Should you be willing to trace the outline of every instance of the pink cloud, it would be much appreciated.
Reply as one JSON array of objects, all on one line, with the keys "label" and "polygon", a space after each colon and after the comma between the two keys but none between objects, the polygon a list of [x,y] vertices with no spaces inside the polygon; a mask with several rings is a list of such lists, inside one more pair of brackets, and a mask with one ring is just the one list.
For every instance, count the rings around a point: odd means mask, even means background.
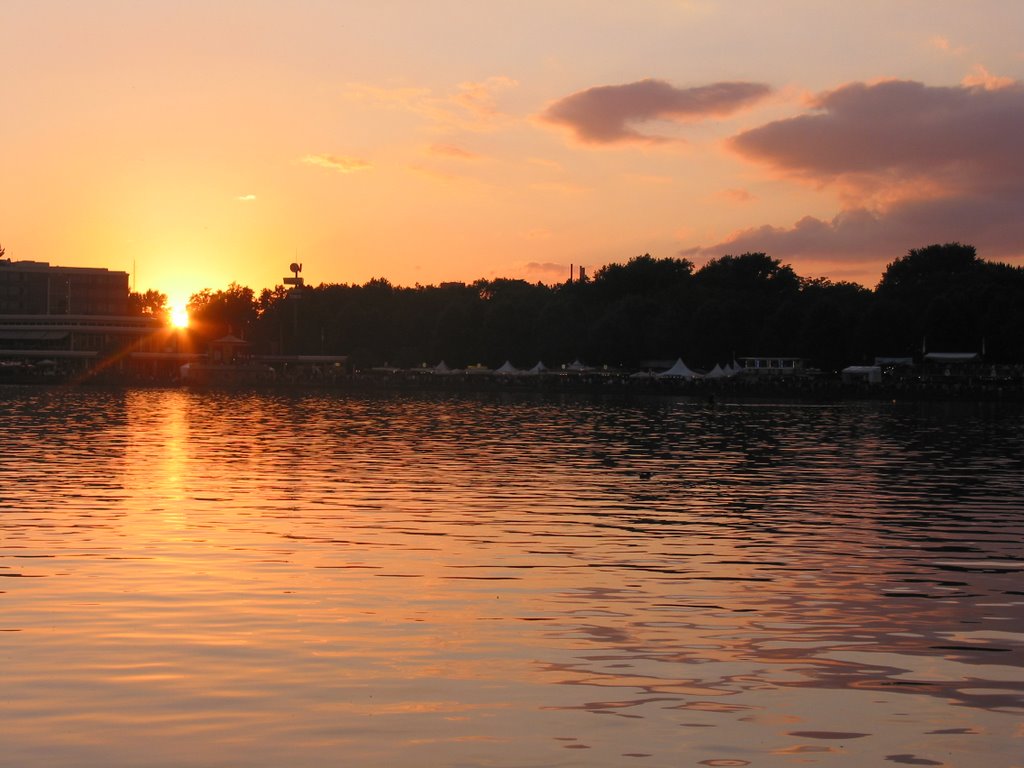
[{"label": "pink cloud", "polygon": [[732,139],[731,146],[744,157],[769,164],[782,171],[826,181],[842,175],[910,173],[930,175],[955,169],[958,176],[966,171],[976,182],[992,171],[1006,178],[1008,162],[1017,174],[1024,168],[1024,154],[1019,151],[1024,119],[1024,89],[1019,82],[995,90],[978,87],[934,87],[911,81],[887,81],[875,84],[853,83],[822,95],[814,103],[814,113],[774,122],[742,133]]},{"label": "pink cloud", "polygon": [[929,42],[935,48],[945,54],[956,56],[961,56],[967,52],[967,47],[960,45],[954,45],[946,36],[936,35],[931,38]]},{"label": "pink cloud", "polygon": [[987,258],[1016,260],[1024,255],[1024,154],[1018,149],[1024,130],[1024,87],[1018,82],[996,88],[977,86],[935,87],[913,82],[888,81],[874,84],[850,84],[818,97],[809,114],[774,122],[737,135],[730,144],[744,158],[763,163],[780,174],[835,187],[844,193],[845,206],[831,221],[807,216],[788,227],[762,226],[740,230],[717,244],[686,249],[683,255],[712,257],[747,251],[766,251],[776,258],[855,263],[880,267],[910,248],[937,242],[959,241],[972,243]]},{"label": "pink cloud", "polygon": [[1015,81],[1011,78],[992,74],[982,64],[977,64],[972,68],[972,73],[962,79],[961,84],[968,87],[975,86],[979,86],[988,90],[996,90],[1012,86]]},{"label": "pink cloud", "polygon": [[829,220],[806,216],[790,227],[760,226],[741,230],[713,246],[686,248],[683,255],[711,257],[748,251],[766,251],[777,257],[796,258],[841,257],[846,260],[876,262],[887,261],[911,248],[934,242],[967,241],[975,245],[990,257],[1010,257],[1024,253],[1024,220],[1017,215],[1021,203],[1012,199],[999,202],[986,197],[957,197],[938,200],[904,201],[883,212],[859,208],[846,209]]},{"label": "pink cloud", "polygon": [[759,83],[737,82],[723,82],[692,88],[677,88],[662,80],[648,79],[628,84],[595,87],[572,94],[550,105],[541,116],[544,121],[569,127],[581,142],[603,144],[627,141],[664,142],[664,137],[640,133],[632,125],[656,119],[696,120],[729,115],[763,98],[771,92],[769,86]]}]

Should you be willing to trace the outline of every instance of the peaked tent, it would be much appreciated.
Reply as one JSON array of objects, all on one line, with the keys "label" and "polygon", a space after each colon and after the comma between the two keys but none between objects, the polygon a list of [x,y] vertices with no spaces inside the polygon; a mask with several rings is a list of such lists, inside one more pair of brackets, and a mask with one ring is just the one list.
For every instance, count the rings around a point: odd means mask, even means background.
[{"label": "peaked tent", "polygon": [[726,378],[731,375],[728,371],[724,369],[717,363],[716,363],[713,369],[704,376],[709,379],[715,379]]},{"label": "peaked tent", "polygon": [[441,374],[447,374],[452,372],[450,368],[447,365],[443,359],[432,369],[434,373]]},{"label": "peaked tent", "polygon": [[532,375],[537,375],[548,372],[548,368],[544,365],[542,361],[537,361],[539,362],[525,373]]},{"label": "peaked tent", "polygon": [[506,375],[517,375],[521,373],[521,371],[512,365],[510,361],[506,360],[499,368],[495,370],[495,374]]},{"label": "peaked tent", "polygon": [[681,358],[678,358],[675,364],[670,369],[655,375],[659,378],[676,378],[693,379],[700,378],[700,375],[688,368]]}]

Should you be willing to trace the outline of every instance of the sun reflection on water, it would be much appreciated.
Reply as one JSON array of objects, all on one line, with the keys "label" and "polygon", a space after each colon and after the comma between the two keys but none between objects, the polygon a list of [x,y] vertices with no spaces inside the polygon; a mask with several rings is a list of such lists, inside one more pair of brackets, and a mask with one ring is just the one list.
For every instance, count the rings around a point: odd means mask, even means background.
[{"label": "sun reflection on water", "polygon": [[[142,391],[15,395],[0,432],[15,448],[0,457],[5,482],[0,534],[0,654],[7,660],[0,712],[1,765],[319,765],[342,750],[352,765],[450,765],[795,764],[819,754],[852,766],[962,754],[997,761],[1019,747],[1024,685],[1014,665],[1024,640],[1019,575],[1024,487],[1004,456],[1021,454],[1021,431],[1005,419],[965,449],[966,429],[918,454],[897,413],[701,408],[672,403],[610,407],[593,401],[305,397]],[[913,493],[891,481],[908,473],[917,478]],[[971,484],[948,485],[956,473],[971,476]]]}]

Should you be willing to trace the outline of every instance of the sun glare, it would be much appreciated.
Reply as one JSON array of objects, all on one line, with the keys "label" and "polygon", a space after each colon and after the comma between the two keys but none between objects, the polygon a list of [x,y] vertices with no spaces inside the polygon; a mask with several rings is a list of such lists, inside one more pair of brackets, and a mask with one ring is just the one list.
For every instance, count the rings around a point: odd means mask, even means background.
[{"label": "sun glare", "polygon": [[170,315],[171,325],[176,328],[186,328],[189,324],[189,317],[187,309],[184,306],[179,305],[172,307]]}]

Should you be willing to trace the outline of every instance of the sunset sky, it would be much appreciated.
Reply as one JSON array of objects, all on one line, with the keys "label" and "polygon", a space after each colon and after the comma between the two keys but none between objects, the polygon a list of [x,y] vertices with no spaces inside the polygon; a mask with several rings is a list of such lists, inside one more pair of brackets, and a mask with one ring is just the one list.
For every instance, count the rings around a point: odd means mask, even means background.
[{"label": "sunset sky", "polygon": [[425,0],[178,0],[1,0],[0,239],[11,259],[135,271],[137,289],[157,288],[179,302],[201,288],[223,288],[232,280],[258,290],[281,282],[291,261],[302,262],[307,283],[360,283],[380,275],[402,286],[495,277],[564,281],[572,264],[595,268],[641,254],[704,261],[728,253],[763,250],[804,274],[876,284],[885,264],[913,247],[955,240],[974,244],[983,258],[1021,264],[1024,251],[1024,2],[1016,0],[713,1]]}]

